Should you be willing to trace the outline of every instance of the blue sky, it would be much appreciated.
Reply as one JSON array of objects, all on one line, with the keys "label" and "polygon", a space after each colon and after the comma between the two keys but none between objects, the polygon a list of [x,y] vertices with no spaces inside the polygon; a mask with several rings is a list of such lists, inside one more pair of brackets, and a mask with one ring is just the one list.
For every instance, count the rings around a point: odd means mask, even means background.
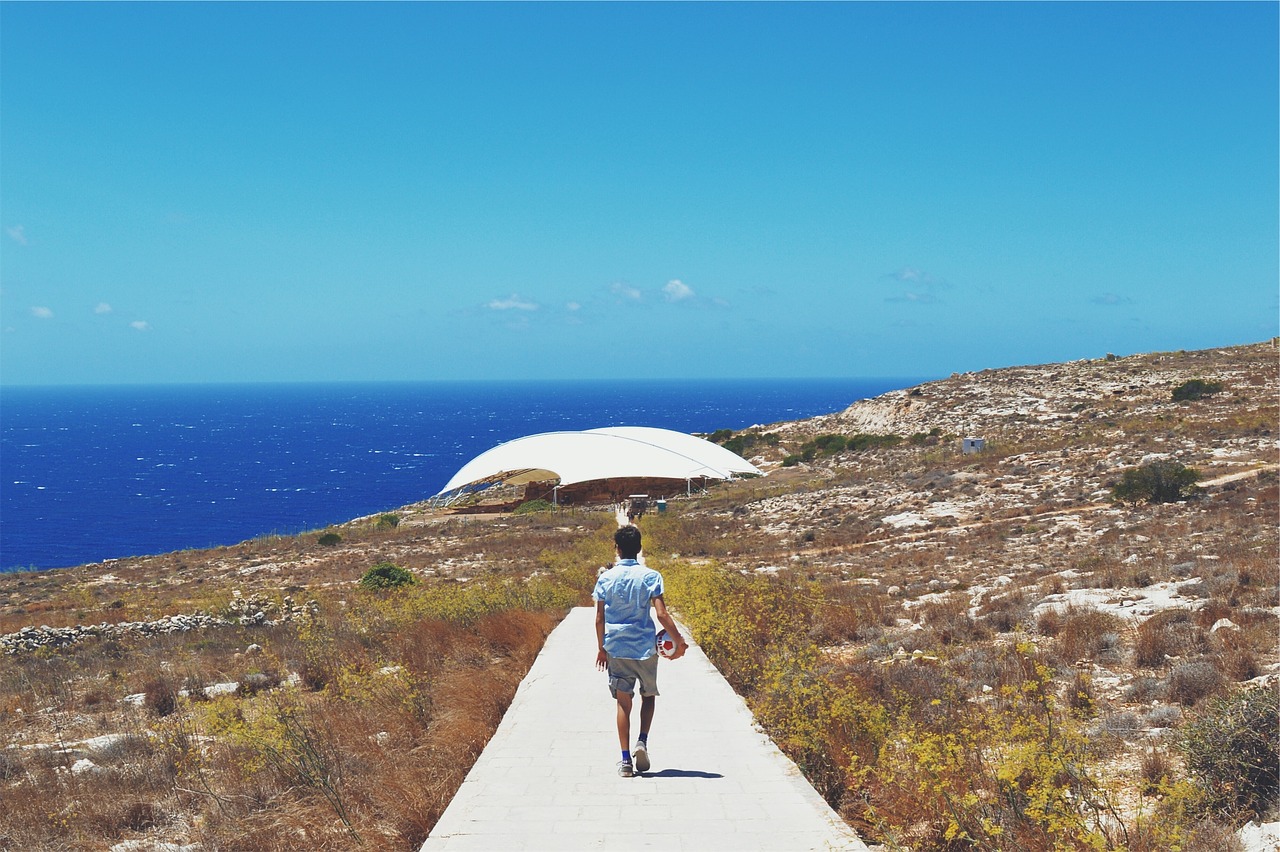
[{"label": "blue sky", "polygon": [[936,376],[971,369],[1254,342],[1279,333],[1277,7],[1276,3],[1002,4],[32,4],[4,2],[0,19],[0,384],[655,377]]}]

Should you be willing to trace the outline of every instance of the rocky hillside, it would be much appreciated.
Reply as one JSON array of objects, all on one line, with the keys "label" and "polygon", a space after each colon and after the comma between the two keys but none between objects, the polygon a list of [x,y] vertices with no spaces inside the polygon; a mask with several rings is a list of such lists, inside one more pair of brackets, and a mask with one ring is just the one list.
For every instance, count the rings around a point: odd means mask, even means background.
[{"label": "rocky hillside", "polygon": [[990,439],[1026,441],[1034,437],[1081,430],[1117,417],[1154,419],[1163,422],[1180,410],[1170,402],[1173,389],[1192,379],[1211,379],[1222,383],[1224,391],[1209,398],[1210,416],[1224,416],[1244,410],[1259,411],[1276,401],[1277,348],[1275,342],[1201,351],[1148,354],[965,373],[853,404],[841,413],[778,426],[782,433],[855,432],[909,435],[939,429],[948,434],[985,436]]}]

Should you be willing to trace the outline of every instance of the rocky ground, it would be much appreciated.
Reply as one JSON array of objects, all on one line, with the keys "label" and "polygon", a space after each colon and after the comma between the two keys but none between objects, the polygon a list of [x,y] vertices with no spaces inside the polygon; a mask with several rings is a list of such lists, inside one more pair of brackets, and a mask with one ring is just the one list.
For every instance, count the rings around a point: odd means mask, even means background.
[{"label": "rocky ground", "polygon": [[[960,658],[1022,631],[1051,650],[1063,692],[1086,676],[1094,732],[1108,741],[1115,780],[1129,786],[1128,804],[1139,806],[1144,756],[1169,750],[1171,732],[1200,702],[1249,682],[1274,683],[1280,673],[1276,467],[1280,456],[1280,419],[1276,340],[1244,346],[970,372],[858,403],[832,415],[738,432],[744,455],[769,474],[690,498],[673,494],[668,516],[641,521],[677,529],[684,558],[816,582],[851,605],[815,626],[831,659]],[[394,510],[395,524],[366,517],[332,529],[339,541],[321,545],[318,534],[262,538],[231,547],[119,560],[64,570],[0,576],[0,643],[12,658],[134,633],[201,636],[224,625],[284,624],[347,596],[362,573],[376,562],[395,562],[431,584],[553,571],[556,557],[612,520],[608,506],[533,516],[455,516],[424,503]],[[0,700],[10,749],[114,734],[112,706],[122,706],[137,684],[93,685],[99,700],[41,703],[23,694],[23,676],[10,668]],[[1188,500],[1159,504],[1114,502],[1111,491],[1125,472],[1164,459],[1196,470],[1201,489]],[[1195,378],[1221,385],[1216,394],[1174,402],[1173,390]],[[813,446],[828,435],[879,437],[832,453]],[[984,439],[982,452],[961,452],[966,436]],[[5,784],[22,784],[22,774],[0,772]],[[260,613],[244,612],[246,599],[261,602]]]}]

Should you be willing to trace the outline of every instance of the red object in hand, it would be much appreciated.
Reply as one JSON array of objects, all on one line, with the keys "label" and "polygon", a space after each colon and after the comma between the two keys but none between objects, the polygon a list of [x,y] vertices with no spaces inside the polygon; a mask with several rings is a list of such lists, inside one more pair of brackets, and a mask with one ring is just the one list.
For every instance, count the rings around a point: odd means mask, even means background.
[{"label": "red object in hand", "polygon": [[671,658],[675,653],[677,649],[677,644],[675,640],[670,637],[665,629],[656,634],[656,648],[658,653],[665,658]]}]

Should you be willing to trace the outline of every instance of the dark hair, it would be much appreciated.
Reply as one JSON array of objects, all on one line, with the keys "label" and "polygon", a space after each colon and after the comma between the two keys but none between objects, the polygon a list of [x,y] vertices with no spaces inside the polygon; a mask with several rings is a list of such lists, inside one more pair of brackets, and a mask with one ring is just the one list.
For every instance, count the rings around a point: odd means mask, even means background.
[{"label": "dark hair", "polygon": [[614,539],[620,556],[625,559],[634,559],[639,553],[641,549],[641,534],[639,529],[633,525],[628,525],[619,528],[615,534]]}]

